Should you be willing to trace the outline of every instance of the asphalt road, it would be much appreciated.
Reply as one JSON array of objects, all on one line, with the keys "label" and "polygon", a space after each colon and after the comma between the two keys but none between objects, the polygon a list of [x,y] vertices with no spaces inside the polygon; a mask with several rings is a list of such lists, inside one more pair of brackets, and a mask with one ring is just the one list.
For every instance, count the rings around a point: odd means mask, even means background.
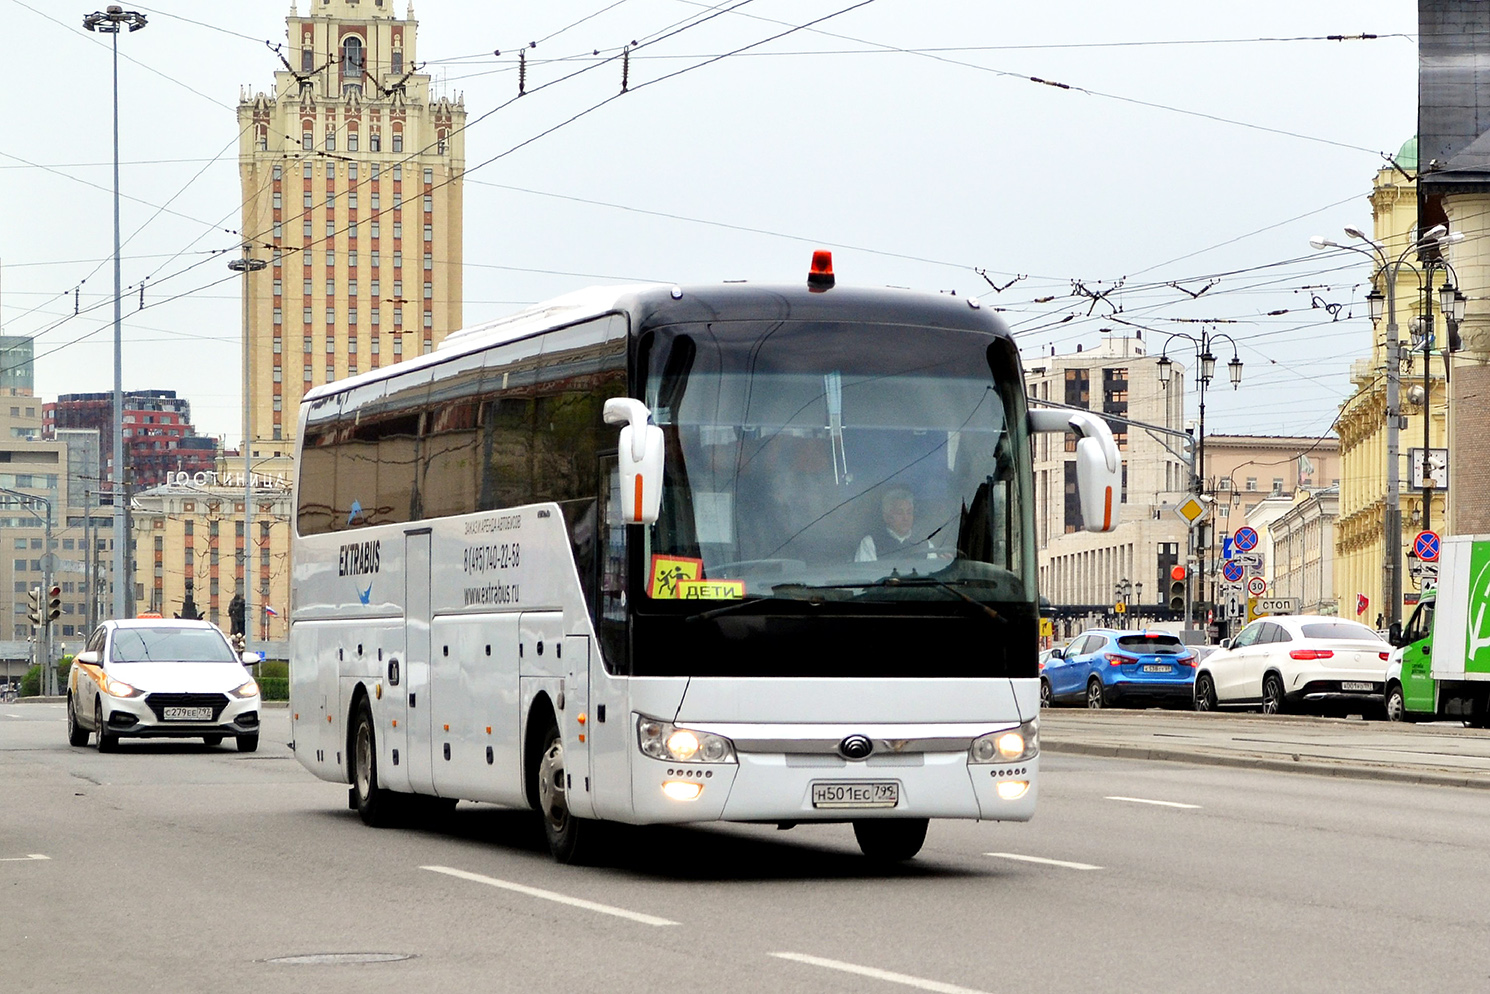
[{"label": "asphalt road", "polygon": [[[934,822],[924,853],[907,867],[879,871],[860,859],[848,826],[775,828],[739,826],[633,831],[605,868],[565,868],[550,862],[532,814],[463,804],[443,827],[369,830],[345,807],[346,788],[313,780],[288,754],[286,712],[268,710],[262,750],[252,756],[193,743],[129,742],[112,755],[67,747],[60,705],[0,706],[0,990],[126,992],[252,989],[256,992],[458,990],[462,991],[961,992],[1484,990],[1490,980],[1489,791],[1092,756],[1046,754],[1038,818],[1027,825]],[[274,963],[280,957],[373,953],[410,957],[383,963]]]}]

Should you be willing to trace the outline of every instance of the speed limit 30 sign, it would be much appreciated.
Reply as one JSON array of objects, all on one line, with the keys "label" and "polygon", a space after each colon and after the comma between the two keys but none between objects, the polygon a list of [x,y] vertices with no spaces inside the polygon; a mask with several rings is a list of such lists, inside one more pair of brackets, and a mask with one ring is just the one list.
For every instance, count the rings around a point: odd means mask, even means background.
[{"label": "speed limit 30 sign", "polygon": [[1267,585],[1265,579],[1256,575],[1248,579],[1246,587],[1248,594],[1255,597],[1260,596],[1266,593]]}]

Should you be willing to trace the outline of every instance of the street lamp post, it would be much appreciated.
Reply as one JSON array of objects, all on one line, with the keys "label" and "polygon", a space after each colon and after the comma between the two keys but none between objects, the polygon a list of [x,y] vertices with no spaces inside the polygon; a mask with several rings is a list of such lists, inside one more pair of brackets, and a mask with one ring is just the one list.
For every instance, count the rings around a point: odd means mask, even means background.
[{"label": "street lamp post", "polygon": [[249,275],[267,267],[266,260],[251,258],[251,246],[245,243],[242,248],[243,256],[228,263],[229,269],[242,274],[242,386],[244,485],[245,502],[243,524],[243,588],[244,610],[244,647],[246,651],[254,633],[255,617],[252,608],[252,586],[253,562],[252,558],[253,484],[251,459],[252,413],[249,376],[250,362],[249,321]]},{"label": "street lamp post", "polygon": [[113,611],[116,619],[127,615],[126,585],[134,581],[128,571],[128,537],[125,533],[128,515],[121,513],[121,501],[127,499],[124,492],[123,403],[122,376],[122,302],[119,146],[118,59],[117,38],[123,28],[133,32],[146,27],[146,17],[142,14],[112,4],[104,11],[86,15],[82,23],[87,30],[111,34],[113,43],[113,164],[114,188],[114,363],[113,432],[113,497],[115,508],[113,523],[113,568],[114,576]]},{"label": "street lamp post", "polygon": [[[1167,388],[1174,364],[1167,356],[1168,345],[1176,338],[1183,338],[1190,342],[1196,357],[1196,378],[1199,391],[1199,415],[1195,477],[1191,482],[1191,490],[1199,495],[1205,494],[1205,417],[1207,389],[1215,374],[1216,357],[1212,351],[1212,344],[1222,338],[1233,348],[1233,357],[1227,364],[1229,378],[1234,390],[1240,386],[1243,367],[1235,341],[1230,335],[1203,327],[1199,339],[1184,332],[1170,333],[1161,352],[1158,368],[1161,384]],[[1206,595],[1209,550],[1214,541],[1206,536],[1206,524],[1202,521],[1192,529],[1191,559],[1198,559],[1201,598],[1214,604],[1214,598]],[[1195,585],[1186,582],[1186,627],[1190,624]]]},{"label": "street lamp post", "polygon": [[[1316,250],[1329,248],[1346,249],[1366,256],[1378,265],[1372,281],[1379,277],[1386,284],[1385,303],[1386,333],[1385,347],[1386,377],[1385,419],[1386,425],[1386,489],[1383,518],[1384,565],[1383,574],[1384,623],[1388,625],[1401,621],[1402,583],[1401,569],[1402,541],[1400,478],[1400,432],[1402,425],[1400,406],[1400,343],[1395,308],[1396,285],[1400,270],[1408,255],[1430,244],[1436,244],[1440,250],[1463,239],[1463,232],[1449,233],[1446,225],[1438,224],[1412,240],[1395,260],[1389,260],[1383,244],[1368,237],[1359,229],[1350,226],[1344,229],[1346,235],[1371,246],[1366,249],[1317,236],[1310,237],[1310,246]],[[1367,299],[1373,324],[1382,319],[1383,295],[1374,287]]]}]

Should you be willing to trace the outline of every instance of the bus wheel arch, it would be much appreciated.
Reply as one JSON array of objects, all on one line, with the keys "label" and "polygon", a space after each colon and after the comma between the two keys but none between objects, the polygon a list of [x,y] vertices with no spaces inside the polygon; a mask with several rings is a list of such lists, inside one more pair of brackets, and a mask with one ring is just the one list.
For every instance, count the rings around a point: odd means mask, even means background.
[{"label": "bus wheel arch", "polygon": [[536,811],[541,811],[538,784],[538,769],[546,743],[545,738],[551,725],[557,727],[556,713],[547,692],[539,692],[529,708],[524,728],[523,769],[525,792],[530,806]]},{"label": "bus wheel arch", "polygon": [[344,756],[347,758],[342,768],[346,783],[352,784],[354,779],[353,758],[356,746],[357,720],[363,703],[368,701],[367,706],[371,710],[370,696],[364,683],[359,681],[353,689],[349,704],[345,726]]}]

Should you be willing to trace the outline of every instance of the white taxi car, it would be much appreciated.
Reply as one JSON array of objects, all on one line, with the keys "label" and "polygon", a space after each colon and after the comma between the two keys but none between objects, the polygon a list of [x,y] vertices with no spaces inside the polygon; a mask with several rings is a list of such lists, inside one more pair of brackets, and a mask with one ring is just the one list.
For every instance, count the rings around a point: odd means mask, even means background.
[{"label": "white taxi car", "polygon": [[240,752],[255,752],[259,743],[261,698],[258,686],[222,632],[210,622],[142,618],[106,621],[97,628],[74,659],[68,681],[67,704],[68,739],[72,746],[84,746],[93,733],[99,752],[113,751],[121,737],[200,737],[211,747],[233,735]]}]

